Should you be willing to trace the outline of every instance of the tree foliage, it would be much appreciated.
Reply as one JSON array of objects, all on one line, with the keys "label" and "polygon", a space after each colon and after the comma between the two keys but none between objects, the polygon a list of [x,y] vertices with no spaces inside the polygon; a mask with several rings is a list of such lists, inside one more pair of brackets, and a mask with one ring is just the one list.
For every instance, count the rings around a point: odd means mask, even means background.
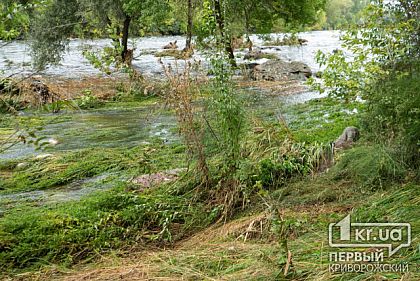
[{"label": "tree foliage", "polygon": [[419,164],[420,154],[420,102],[418,92],[420,77],[420,54],[419,49],[420,35],[420,25],[418,19],[420,15],[420,3],[407,0],[402,0],[397,3],[391,3],[380,0],[376,0],[365,9],[361,23],[345,33],[342,37],[344,47],[353,54],[349,57],[344,51],[338,51],[330,55],[319,52],[317,58],[319,63],[326,66],[321,84],[315,83],[316,87],[322,91],[328,91],[330,95],[349,102],[354,102],[360,99],[366,101],[368,110],[365,115],[366,128],[374,135],[374,140],[396,145],[399,155],[404,162]]},{"label": "tree foliage", "polygon": [[33,23],[31,37],[32,58],[36,69],[42,69],[49,63],[57,63],[61,60],[63,51],[65,50],[66,45],[69,41],[69,37],[74,28],[81,20],[80,14],[78,13],[79,3],[77,0],[56,0],[48,6],[46,6],[44,10],[38,14]]},{"label": "tree foliage", "polygon": [[352,24],[356,24],[360,16],[361,10],[367,5],[368,1],[366,0],[328,0],[326,6],[325,10],[326,16],[326,22],[324,23],[324,27],[330,29],[344,29],[348,28]]},{"label": "tree foliage", "polygon": [[75,34],[78,28],[82,28],[82,33],[84,33],[84,28],[95,28],[114,40],[122,50],[122,59],[124,60],[128,50],[128,41],[129,33],[132,28],[134,22],[137,26],[158,24],[163,21],[168,8],[167,1],[161,0],[156,1],[150,0],[143,1],[125,0],[117,0],[113,1],[107,0],[72,0],[68,1],[60,0],[52,0],[46,8],[39,12],[32,25],[31,36],[33,40],[32,47],[34,66],[38,69],[43,69],[49,64],[54,64],[58,63],[71,35]]},{"label": "tree foliage", "polygon": [[43,5],[46,2],[42,0],[20,0],[16,1],[8,0],[2,0],[0,3],[0,40],[10,40],[18,38],[24,36],[28,30],[30,25],[30,18],[39,7]]}]

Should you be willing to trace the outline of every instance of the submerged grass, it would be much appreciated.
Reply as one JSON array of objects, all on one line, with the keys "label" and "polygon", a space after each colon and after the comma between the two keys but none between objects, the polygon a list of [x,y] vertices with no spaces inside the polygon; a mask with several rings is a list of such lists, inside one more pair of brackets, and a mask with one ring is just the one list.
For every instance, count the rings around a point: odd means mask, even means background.
[{"label": "submerged grass", "polygon": [[40,159],[32,158],[27,160],[25,168],[19,169],[17,165],[23,160],[17,160],[5,161],[0,164],[0,171],[10,171],[11,177],[4,179],[0,182],[0,187],[8,192],[14,191],[31,190],[36,190],[55,187],[64,185],[80,179],[90,178],[108,172],[114,172],[123,171],[126,176],[136,176],[153,172],[182,167],[185,166],[185,158],[183,155],[185,148],[181,145],[167,145],[157,143],[149,145],[146,145],[129,149],[127,148],[100,148],[88,149],[71,152],[65,152],[56,154],[44,159]]},{"label": "submerged grass", "polygon": [[285,106],[283,115],[296,140],[297,141],[313,143],[314,142],[328,142],[333,141],[339,136],[346,127],[353,126],[359,127],[360,119],[359,121],[360,115],[358,114],[362,109],[364,104],[346,104],[338,102],[330,98],[323,98],[309,101],[305,103],[291,106]]}]

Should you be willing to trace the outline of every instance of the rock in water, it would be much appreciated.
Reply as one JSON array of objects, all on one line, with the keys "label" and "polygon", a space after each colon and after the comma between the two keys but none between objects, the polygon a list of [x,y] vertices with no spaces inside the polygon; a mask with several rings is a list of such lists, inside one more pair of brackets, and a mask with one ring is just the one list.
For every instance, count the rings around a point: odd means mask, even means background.
[{"label": "rock in water", "polygon": [[23,162],[24,163],[20,163],[16,165],[16,170],[20,171],[25,169],[29,167],[29,163]]},{"label": "rock in water", "polygon": [[334,147],[339,149],[341,148],[345,148],[349,147],[355,142],[359,139],[360,135],[359,129],[355,127],[347,127],[343,132],[341,136],[334,142]]},{"label": "rock in water", "polygon": [[52,146],[55,146],[59,144],[59,141],[57,139],[51,138],[49,139],[48,140],[48,144]]},{"label": "rock in water", "polygon": [[177,43],[177,41],[173,41],[175,42],[168,42],[170,43],[166,45],[162,48],[168,50],[172,49],[176,49],[178,48]]},{"label": "rock in water", "polygon": [[259,81],[263,80],[268,81],[273,81],[296,80],[304,80],[312,76],[312,72],[308,65],[301,62],[286,62],[277,58],[276,60],[271,60],[264,63],[253,68],[250,74],[250,78],[253,80]]},{"label": "rock in water", "polygon": [[39,154],[41,155],[37,155],[35,158],[35,160],[44,160],[50,158],[54,156],[53,154]]},{"label": "rock in water", "polygon": [[298,42],[300,45],[304,45],[308,43],[308,40],[304,39],[298,38]]},{"label": "rock in water", "polygon": [[252,60],[257,60],[262,58],[264,54],[260,49],[254,49],[256,50],[249,51],[244,57],[245,60],[249,60],[254,59]]}]

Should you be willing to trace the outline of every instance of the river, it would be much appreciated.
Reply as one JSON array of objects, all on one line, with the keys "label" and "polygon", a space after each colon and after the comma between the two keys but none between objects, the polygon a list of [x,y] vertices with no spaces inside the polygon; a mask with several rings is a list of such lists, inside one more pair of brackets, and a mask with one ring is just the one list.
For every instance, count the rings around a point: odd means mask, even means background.
[{"label": "river", "polygon": [[[41,118],[49,120],[39,135],[48,138],[52,138],[59,141],[58,145],[45,151],[35,151],[32,146],[18,144],[0,155],[0,162],[9,159],[23,159],[42,153],[55,153],[61,151],[69,151],[95,147],[132,147],[146,142],[151,139],[156,138],[168,143],[178,140],[175,131],[175,118],[156,105],[140,108],[111,108],[95,110],[71,112],[65,112],[55,115],[42,113],[41,115],[29,112],[23,113],[27,119],[36,119]],[[98,177],[75,182],[63,187],[56,189],[9,194],[0,195],[0,204],[6,209],[22,202],[48,202],[53,203],[79,199],[84,196],[99,189],[106,189],[112,187],[97,183],[110,175],[103,175]],[[305,63],[314,71],[320,70],[314,58],[317,51],[331,52],[340,47],[339,32],[334,31],[313,31],[299,34],[299,37],[308,40],[308,44],[303,46],[264,46],[264,52],[273,53],[285,60],[300,61]],[[71,41],[60,65],[50,67],[40,74],[48,76],[64,78],[77,78],[95,75],[101,75],[99,71],[93,68],[82,55],[83,50],[87,48],[99,49],[110,44],[110,40],[85,40],[75,39]],[[183,48],[185,39],[181,37],[150,37],[138,38],[130,40],[131,48],[135,48],[133,66],[145,75],[156,76],[162,75],[162,68],[154,54],[170,41],[178,41],[179,48]],[[21,41],[6,43],[0,41],[0,70],[5,75],[24,75],[32,73],[31,64],[30,49],[27,42]],[[273,116],[280,113],[281,104],[288,103],[297,103],[319,97],[317,93],[306,91],[291,95],[279,96],[267,96],[260,88],[253,92],[252,102],[248,106],[257,110],[273,112]],[[255,36],[251,36],[255,47],[263,47],[263,40]],[[193,59],[205,61],[204,54],[196,53]],[[175,59],[163,58],[163,63],[173,63]],[[238,57],[243,57],[244,52],[237,52]],[[239,58],[238,63],[245,62]],[[53,121],[56,115],[58,122]],[[0,216],[3,209],[0,205]]]},{"label": "river", "polygon": [[[305,63],[310,66],[313,71],[320,70],[314,58],[317,51],[331,52],[340,47],[339,31],[314,31],[310,32],[299,33],[299,37],[308,40],[308,44],[301,46],[280,46],[264,47],[265,52],[277,54],[281,58],[287,60],[300,61]],[[111,41],[106,39],[88,40],[72,39],[59,66],[50,67],[40,74],[64,77],[77,78],[101,73],[91,66],[87,60],[82,55],[83,50],[88,49],[99,49],[110,45]],[[131,48],[135,48],[133,66],[138,69],[141,73],[148,75],[162,75],[162,68],[154,54],[159,51],[169,42],[177,41],[179,48],[185,47],[185,38],[180,36],[161,36],[159,37],[145,37],[132,39],[129,43]],[[6,76],[17,74],[23,75],[32,73],[30,48],[27,41],[17,41],[9,43],[0,41],[0,61],[0,70],[4,71]],[[255,47],[263,47],[264,40],[255,35],[251,37]],[[204,55],[198,52],[193,57],[193,59],[205,61]],[[163,58],[163,63],[173,63],[175,59],[169,58]],[[272,33],[272,37],[282,36],[281,35]],[[245,62],[241,59],[238,59],[238,63]],[[240,51],[235,54],[245,54]]]}]

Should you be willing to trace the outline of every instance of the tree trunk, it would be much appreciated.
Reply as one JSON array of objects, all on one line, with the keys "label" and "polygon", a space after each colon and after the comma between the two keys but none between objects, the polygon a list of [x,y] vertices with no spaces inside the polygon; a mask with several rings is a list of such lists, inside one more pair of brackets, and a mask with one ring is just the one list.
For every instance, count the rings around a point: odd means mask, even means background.
[{"label": "tree trunk", "polygon": [[128,45],[129,29],[131,21],[131,17],[127,15],[125,17],[123,29],[122,46],[123,50],[121,56],[122,56],[122,60],[125,61],[128,50]]},{"label": "tree trunk", "polygon": [[223,41],[224,46],[225,44],[225,49],[229,57],[231,65],[234,67],[237,67],[231,41],[230,36],[228,36],[225,32],[225,23],[222,11],[221,6],[220,0],[214,0],[215,8],[216,21]]},{"label": "tree trunk", "polygon": [[192,1],[194,0],[187,0],[188,2],[187,28],[187,33],[186,46],[185,48],[186,50],[190,50],[192,46],[191,45],[192,40],[193,18],[193,5]]},{"label": "tree trunk", "polygon": [[253,44],[250,38],[250,18],[249,11],[254,8],[246,5],[245,6],[244,12],[245,16],[245,24],[246,32],[247,46],[250,53],[253,49]]}]

